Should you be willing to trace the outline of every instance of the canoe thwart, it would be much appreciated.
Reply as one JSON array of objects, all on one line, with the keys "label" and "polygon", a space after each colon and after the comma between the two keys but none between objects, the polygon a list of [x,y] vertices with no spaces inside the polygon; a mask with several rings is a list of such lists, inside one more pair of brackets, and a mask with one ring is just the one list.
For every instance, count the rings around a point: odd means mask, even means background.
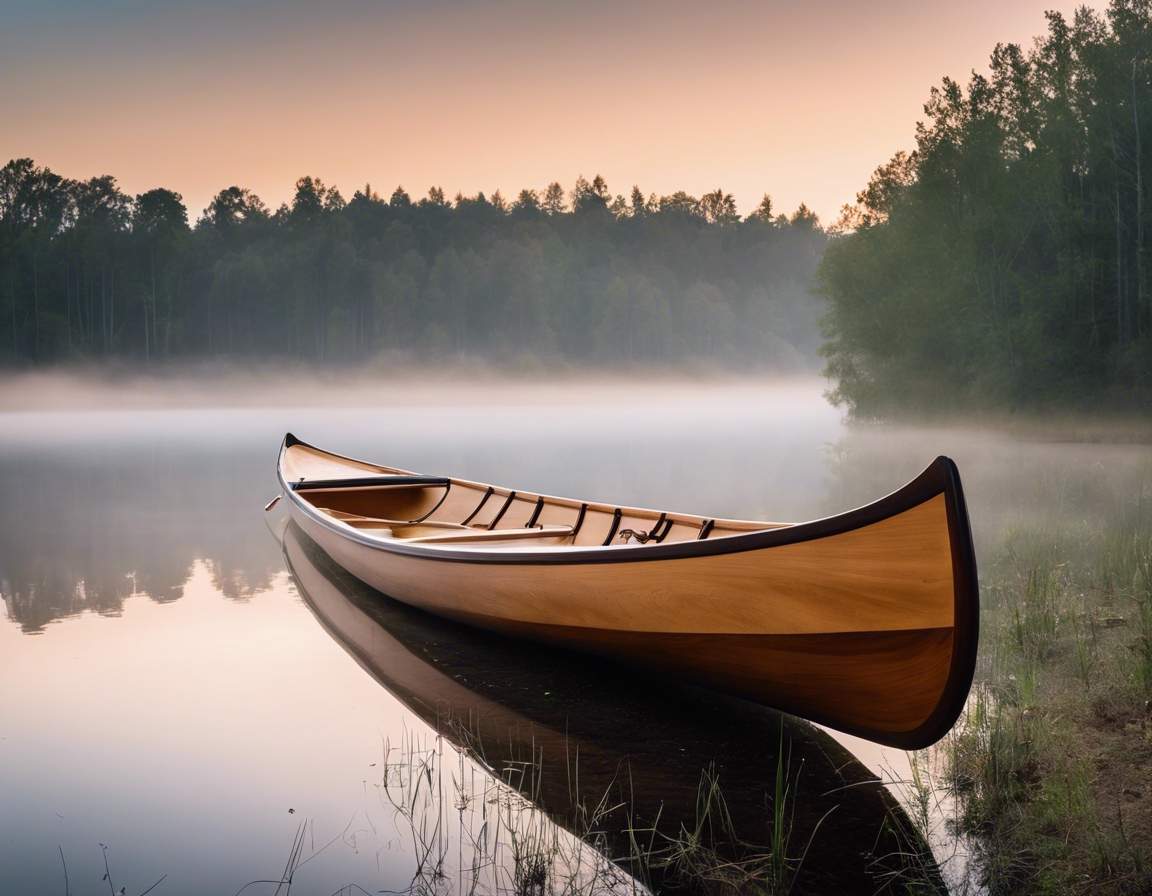
[{"label": "canoe thwart", "polygon": [[397,475],[396,476],[382,475],[381,476],[350,478],[301,480],[295,483],[290,484],[290,488],[295,491],[327,489],[340,489],[374,487],[424,487],[433,486],[446,487],[450,486],[450,479],[446,477]]},{"label": "canoe thwart", "polygon": [[622,510],[618,506],[614,511],[611,527],[603,543],[603,547],[609,545],[615,535],[622,516]]},{"label": "canoe thwart", "polygon": [[491,522],[487,526],[487,530],[493,530],[510,507],[516,496],[516,491],[512,490],[508,495],[506,500]]}]

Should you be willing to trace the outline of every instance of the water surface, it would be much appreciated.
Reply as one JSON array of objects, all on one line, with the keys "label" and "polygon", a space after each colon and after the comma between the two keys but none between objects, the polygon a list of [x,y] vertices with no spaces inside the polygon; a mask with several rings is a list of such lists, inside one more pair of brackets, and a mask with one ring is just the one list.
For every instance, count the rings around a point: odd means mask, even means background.
[{"label": "water surface", "polygon": [[[430,390],[333,408],[291,406],[22,412],[0,414],[0,585],[7,613],[0,623],[0,892],[62,888],[65,863],[73,893],[100,892],[106,859],[117,890],[139,893],[166,874],[156,893],[235,892],[251,881],[279,878],[298,845],[294,885],[304,892],[401,890],[426,881],[428,849],[444,854],[437,887],[513,888],[523,835],[563,846],[548,853],[556,875],[578,876],[585,888],[631,888],[572,835],[587,835],[576,810],[600,791],[628,797],[633,819],[691,819],[702,771],[712,768],[751,838],[763,837],[764,806],[780,759],[778,715],[584,659],[544,657],[484,636],[399,624],[354,583],[334,586],[323,565],[286,552],[281,519],[260,510],[276,492],[273,463],[285,430],[331,450],[429,473],[463,476],[528,490],[728,517],[802,521],[849,508],[898,488],[941,452],[956,457],[965,480],[982,564],[1006,527],[1040,513],[1052,480],[1063,482],[1079,513],[1096,513],[1148,465],[1146,446],[1047,443],[954,429],[848,432],[814,385],[721,384],[698,388],[624,385]],[[846,882],[884,869],[840,832],[881,825],[893,802],[868,781],[908,777],[906,755],[799,723],[785,721],[789,772],[803,775],[793,850],[811,841],[809,872],[843,868]],[[355,631],[408,634],[394,654],[422,656],[419,680],[459,685],[450,699],[419,697],[399,686],[387,663],[356,654]],[[343,630],[319,609],[317,586],[359,623]],[[621,821],[604,817],[602,845],[620,854]],[[583,787],[567,784],[578,745],[584,762]],[[941,823],[937,852],[945,860],[956,850]],[[946,877],[963,878],[962,863],[945,861]],[[419,810],[397,811],[400,793]]]},{"label": "water surface", "polygon": [[[667,502],[666,484],[674,481],[682,506],[697,506],[723,488],[744,516],[767,511],[770,489],[752,490],[730,450],[747,458],[775,445],[776,477],[797,482],[789,454],[807,455],[802,470],[814,487],[786,489],[773,507],[781,515],[797,512],[824,475],[818,446],[838,432],[837,415],[799,395],[745,388],[718,405],[708,395],[665,403],[653,396],[563,394],[559,403],[514,395],[499,403],[443,397],[429,404],[327,410],[286,408],[8,412],[0,423],[0,582],[7,613],[0,627],[0,785],[6,809],[0,817],[0,889],[40,889],[68,876],[77,892],[104,876],[105,851],[115,885],[140,892],[166,873],[160,892],[234,892],[249,881],[280,876],[302,819],[308,821],[308,856],[296,882],[403,890],[419,865],[410,826],[378,792],[390,744],[435,744],[435,731],[353,662],[304,604],[261,508],[275,492],[273,462],[286,429],[333,449],[415,468],[515,483],[519,487],[655,504]],[[807,436],[776,433],[774,408],[793,406],[790,422]]]}]

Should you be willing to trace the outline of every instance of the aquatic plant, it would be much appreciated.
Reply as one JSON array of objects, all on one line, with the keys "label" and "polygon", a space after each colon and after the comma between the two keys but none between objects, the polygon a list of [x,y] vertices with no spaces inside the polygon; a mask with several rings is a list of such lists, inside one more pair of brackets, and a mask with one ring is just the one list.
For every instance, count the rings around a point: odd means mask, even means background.
[{"label": "aquatic plant", "polygon": [[[477,756],[452,746],[443,734],[428,738],[408,731],[402,744],[384,743],[384,773],[377,787],[383,806],[390,808],[406,833],[415,864],[414,876],[403,892],[408,896],[437,896],[448,893],[482,896],[508,892],[517,896],[627,894],[648,892],[646,887],[582,839],[555,823],[524,792],[535,794],[540,758],[533,746],[531,759],[502,761],[499,768],[485,767]],[[595,838],[598,809],[587,813],[589,837]]]},{"label": "aquatic plant", "polygon": [[791,893],[820,825],[837,807],[830,808],[810,832],[808,839],[797,855],[791,851],[796,794],[795,789],[803,762],[793,771],[791,761],[791,744],[785,745],[784,728],[781,723],[775,767],[773,792],[767,807],[768,835],[764,846],[745,840],[736,831],[714,767],[702,771],[697,797],[695,821],[693,827],[682,826],[676,835],[662,837],[663,847],[647,857],[649,862],[667,871],[672,879],[689,886],[693,892],[730,896],[752,892],[776,895]]}]

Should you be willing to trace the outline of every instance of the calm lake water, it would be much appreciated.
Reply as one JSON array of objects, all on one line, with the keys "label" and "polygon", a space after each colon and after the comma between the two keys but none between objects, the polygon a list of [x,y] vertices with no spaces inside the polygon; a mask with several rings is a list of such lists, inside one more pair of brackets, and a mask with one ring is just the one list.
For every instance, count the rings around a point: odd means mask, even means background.
[{"label": "calm lake water", "polygon": [[[842,892],[879,884],[900,844],[883,840],[908,770],[907,756],[625,667],[479,635],[394,604],[346,577],[266,504],[276,493],[273,461],[285,430],[331,450],[429,473],[457,475],[536,491],[732,517],[801,521],[842,510],[893,491],[941,452],[956,457],[965,480],[982,562],[1006,526],[1046,510],[1053,479],[1113,501],[1149,466],[1147,447],[1044,443],[949,429],[848,432],[815,383],[785,385],[431,388],[362,406],[12,412],[0,414],[0,585],[6,609],[0,630],[0,893],[65,892],[103,892],[109,872],[116,892],[179,893],[273,893],[289,868],[297,893],[369,891],[501,892],[524,888],[540,872],[583,891],[633,892],[627,860],[611,867],[576,834],[625,859],[631,847],[626,831],[694,825],[702,776],[719,782],[740,837],[761,844],[770,836],[769,797],[782,767],[790,786],[790,856],[808,852],[800,880]],[[948,880],[963,878],[963,856],[941,827],[933,842]]]}]

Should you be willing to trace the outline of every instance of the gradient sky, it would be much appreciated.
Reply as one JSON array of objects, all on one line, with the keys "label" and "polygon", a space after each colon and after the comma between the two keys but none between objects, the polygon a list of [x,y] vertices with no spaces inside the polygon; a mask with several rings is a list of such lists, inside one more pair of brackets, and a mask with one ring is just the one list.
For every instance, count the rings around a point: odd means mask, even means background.
[{"label": "gradient sky", "polygon": [[983,70],[996,42],[1029,42],[1046,29],[1045,8],[1071,14],[1077,3],[1064,0],[866,0],[663,2],[549,2],[333,0],[323,4],[264,0],[105,0],[0,0],[0,163],[23,155],[74,179],[109,173],[131,194],[161,185],[182,192],[194,219],[216,191],[233,184],[251,188],[273,207],[291,197],[297,176],[316,175],[349,196],[367,181],[385,196],[400,182],[415,197],[440,184],[448,194],[502,191],[505,196],[558,179],[568,189],[579,175],[603,174],[613,193],[628,193],[635,183],[647,192],[730,190],[745,214],[768,192],[782,212],[805,202],[828,223],[896,150],[909,147],[928,92],[945,74],[965,80],[972,69]]}]

